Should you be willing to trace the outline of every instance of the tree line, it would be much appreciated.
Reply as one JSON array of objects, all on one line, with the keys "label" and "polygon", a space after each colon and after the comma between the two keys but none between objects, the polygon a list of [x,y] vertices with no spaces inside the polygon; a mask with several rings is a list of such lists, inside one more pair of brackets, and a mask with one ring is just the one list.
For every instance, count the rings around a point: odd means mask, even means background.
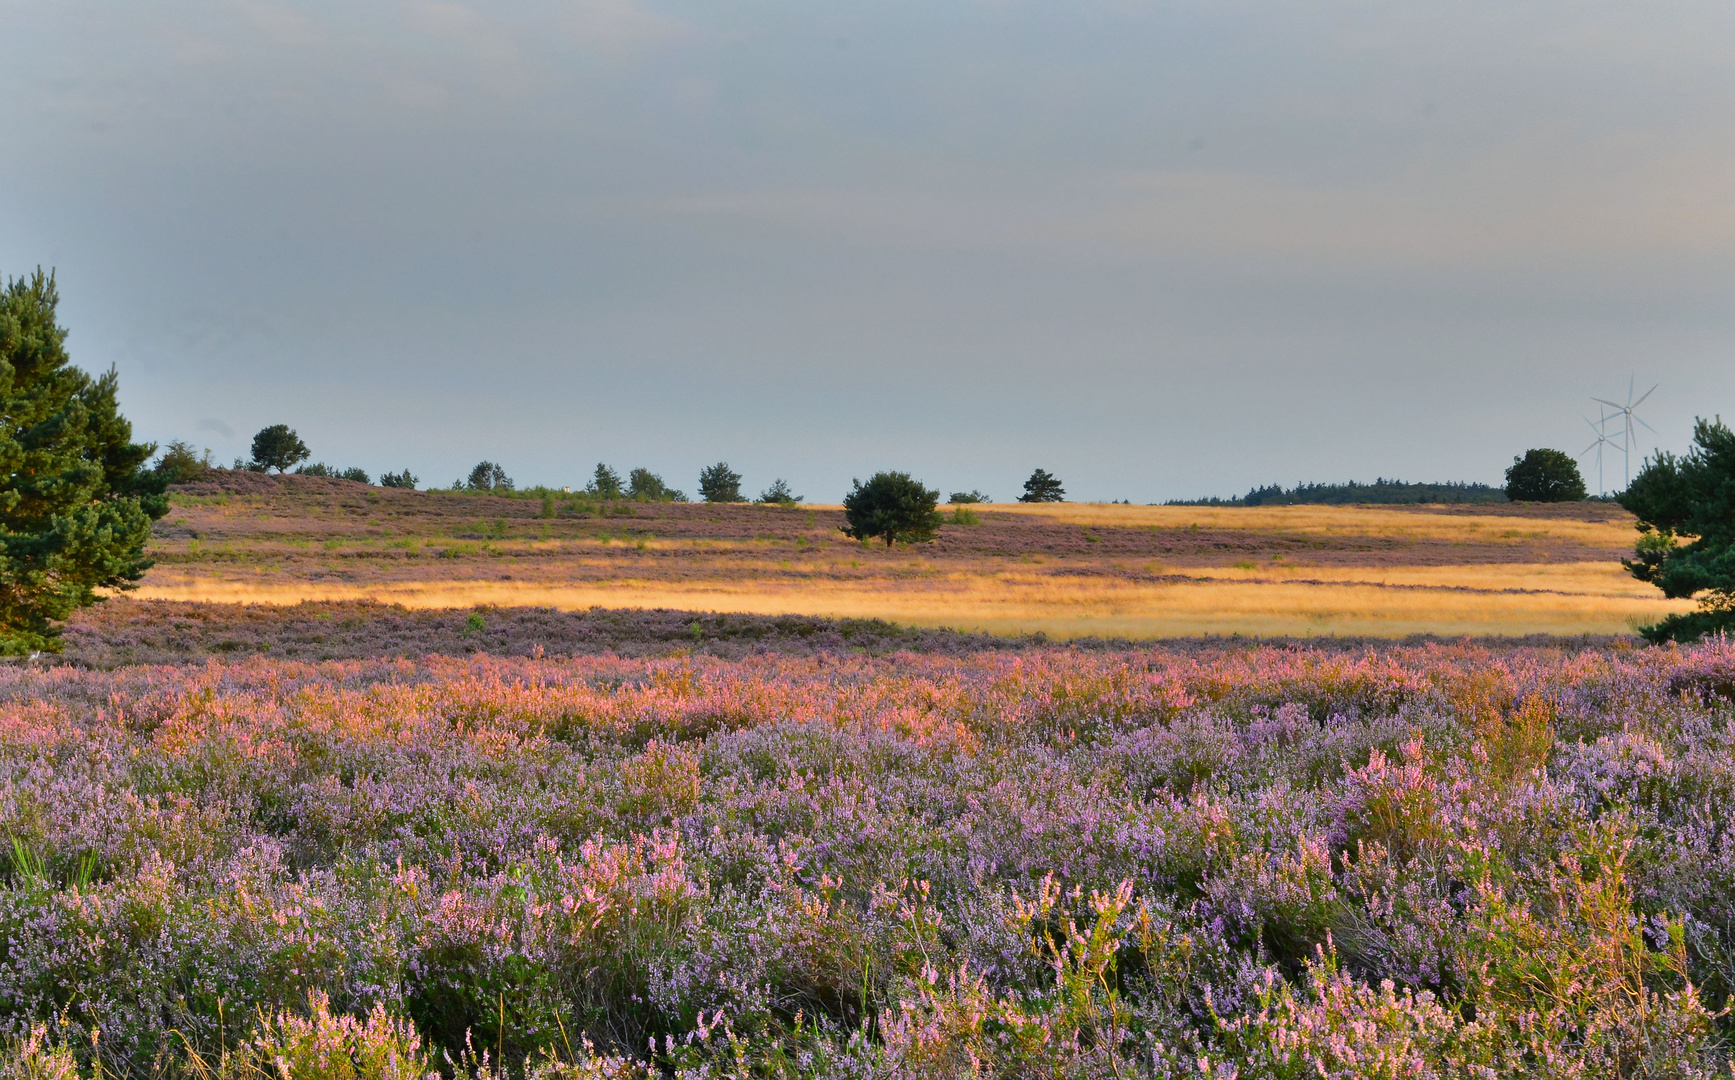
[{"label": "tree line", "polygon": [[[210,457],[177,440],[152,465],[158,447],[133,441],[131,425],[119,411],[116,372],[93,377],[71,364],[57,319],[58,291],[53,275],[39,271],[0,286],[0,654],[58,649],[59,624],[78,608],[96,602],[99,590],[132,588],[152,562],[143,554],[153,523],[168,511],[167,488],[215,469]],[[1699,611],[1673,616],[1640,631],[1653,641],[1687,640],[1735,629],[1735,434],[1719,419],[1695,421],[1693,449],[1683,456],[1659,452],[1616,499],[1637,517],[1641,536],[1625,569],[1674,598],[1697,598]],[[911,544],[933,541],[942,523],[938,492],[905,472],[883,471],[853,485],[844,498],[844,532],[856,540]],[[1576,461],[1559,451],[1542,449],[1514,458],[1504,493],[1508,498],[1559,501],[1586,497]],[[369,481],[366,471],[307,464],[312,452],[289,425],[275,423],[254,436],[251,460],[234,467]],[[584,495],[684,502],[687,496],[644,468],[630,470],[625,482],[611,467],[599,463]],[[740,474],[720,461],[700,471],[698,495],[709,503],[745,503]],[[484,460],[453,488],[468,491],[512,491],[514,483],[499,464]],[[1066,497],[1061,480],[1038,467],[1026,481],[1020,502],[1055,502]],[[780,478],[759,495],[762,503],[793,506],[803,500]],[[969,504],[990,501],[980,491],[951,493],[955,521],[966,523]],[[407,469],[380,477],[383,486],[413,488],[418,480]]]}]

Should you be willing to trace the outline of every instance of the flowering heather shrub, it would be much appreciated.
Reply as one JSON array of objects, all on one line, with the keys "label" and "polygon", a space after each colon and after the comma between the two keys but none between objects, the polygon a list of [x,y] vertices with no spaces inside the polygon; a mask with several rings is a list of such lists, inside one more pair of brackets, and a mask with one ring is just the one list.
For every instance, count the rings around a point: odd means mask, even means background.
[{"label": "flowering heather shrub", "polygon": [[201,666],[0,671],[0,1075],[374,1078],[503,1073],[532,1080],[654,1076],[1727,1076],[1728,1006],[1735,976],[1735,648],[1719,643],[1689,649],[1427,646],[1080,650],[1039,647],[963,654],[517,657],[211,662]]}]

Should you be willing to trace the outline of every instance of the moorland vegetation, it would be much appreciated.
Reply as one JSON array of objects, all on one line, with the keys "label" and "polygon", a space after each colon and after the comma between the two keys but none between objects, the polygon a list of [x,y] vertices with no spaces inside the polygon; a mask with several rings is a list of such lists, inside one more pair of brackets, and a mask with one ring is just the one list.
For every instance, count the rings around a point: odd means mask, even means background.
[{"label": "moorland vegetation", "polygon": [[406,1077],[430,1072],[539,1078],[688,1076],[1708,1077],[1727,1074],[1735,916],[1734,651],[1723,642],[1692,648],[1251,648],[1227,642],[1210,651],[1026,649],[962,654],[486,658],[0,671],[0,816],[11,839],[0,884],[0,1069],[31,1077]]}]

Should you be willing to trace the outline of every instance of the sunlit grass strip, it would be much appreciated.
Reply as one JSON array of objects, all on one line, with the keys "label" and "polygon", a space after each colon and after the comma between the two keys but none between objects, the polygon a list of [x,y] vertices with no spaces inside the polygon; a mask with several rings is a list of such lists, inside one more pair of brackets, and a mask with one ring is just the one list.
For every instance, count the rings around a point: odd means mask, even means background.
[{"label": "sunlit grass strip", "polygon": [[[1099,577],[1081,578],[937,573],[907,583],[894,580],[692,582],[636,581],[584,584],[465,580],[371,584],[223,581],[202,578],[147,586],[135,594],[145,599],[291,604],[309,600],[377,600],[417,608],[461,608],[481,605],[538,606],[577,611],[594,607],[665,608],[760,614],[794,614],[841,618],[879,618],[910,625],[1010,633],[1042,631],[1056,637],[1107,635],[1143,638],[1232,633],[1268,635],[1351,634],[1394,637],[1416,634],[1618,634],[1691,605],[1617,591],[1619,583],[1587,571],[1555,575],[1467,575],[1476,589],[1525,588],[1525,592],[1470,591],[1449,587],[1396,588],[1353,581],[1320,584],[1224,580],[1148,583]],[[1413,576],[1449,581],[1452,576],[1430,570]]]}]

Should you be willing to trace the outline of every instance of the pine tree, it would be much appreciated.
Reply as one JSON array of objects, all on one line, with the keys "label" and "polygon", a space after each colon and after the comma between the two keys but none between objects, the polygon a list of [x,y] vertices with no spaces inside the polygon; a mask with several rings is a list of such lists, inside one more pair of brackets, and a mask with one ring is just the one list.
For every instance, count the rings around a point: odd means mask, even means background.
[{"label": "pine tree", "polygon": [[252,463],[255,470],[264,472],[274,467],[281,473],[300,462],[306,461],[310,456],[310,450],[294,430],[282,423],[266,427],[256,434],[252,442]]},{"label": "pine tree", "polygon": [[97,600],[96,588],[129,588],[151,564],[143,555],[153,520],[167,512],[167,477],[142,468],[156,447],[132,442],[131,424],[117,410],[115,370],[95,379],[71,364],[64,347],[66,331],[56,323],[58,293],[55,279],[39,270],[28,279],[7,280],[0,294],[0,653],[15,654],[38,650],[59,651],[57,622]]},{"label": "pine tree", "polygon": [[[1637,517],[1641,534],[1633,558],[1622,563],[1637,579],[1657,585],[1669,599],[1696,598],[1700,610],[1672,615],[1640,631],[1651,641],[1691,641],[1714,633],[1735,633],[1735,433],[1718,418],[1714,421],[1696,420],[1693,450],[1682,458],[1663,451],[1650,460],[1617,501]],[[1681,544],[1681,535],[1693,538]]]},{"label": "pine tree", "polygon": [[595,498],[611,500],[619,498],[622,493],[622,483],[619,475],[612,467],[600,462],[595,467],[592,480],[585,492]]},{"label": "pine tree", "polygon": [[906,473],[896,472],[876,473],[866,484],[853,480],[853,489],[843,500],[846,522],[843,532],[856,539],[882,538],[889,548],[898,540],[906,543],[925,542],[935,539],[942,519],[937,507],[938,492],[929,489]]},{"label": "pine tree", "polygon": [[742,475],[732,470],[725,461],[701,469],[698,487],[704,501],[710,503],[731,503],[745,501],[740,490]]},{"label": "pine tree", "polygon": [[1024,484],[1024,494],[1019,496],[1019,501],[1028,503],[1064,501],[1065,492],[1059,479],[1038,467]]}]

